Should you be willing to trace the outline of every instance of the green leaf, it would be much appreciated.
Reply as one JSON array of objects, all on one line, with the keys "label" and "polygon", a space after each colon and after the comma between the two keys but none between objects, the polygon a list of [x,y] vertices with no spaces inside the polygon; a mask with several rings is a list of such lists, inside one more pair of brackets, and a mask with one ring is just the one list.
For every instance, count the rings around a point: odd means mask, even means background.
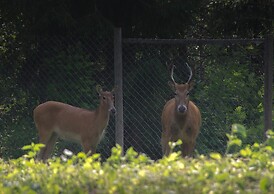
[{"label": "green leaf", "polygon": [[226,172],[221,174],[216,175],[216,179],[218,182],[222,182],[226,181],[229,177],[229,173]]},{"label": "green leaf", "polygon": [[259,185],[260,183],[260,189],[265,192],[268,191],[269,185],[270,187],[270,182],[268,178],[266,177],[265,177],[261,179]]},{"label": "green leaf", "polygon": [[241,156],[246,157],[251,155],[252,153],[251,149],[247,147],[248,148],[242,149],[240,151]]},{"label": "green leaf", "polygon": [[168,162],[176,161],[180,156],[180,154],[176,152],[174,152],[170,154],[166,159]]},{"label": "green leaf", "polygon": [[242,141],[239,139],[234,139],[228,142],[229,146],[236,145],[240,147],[242,145]]},{"label": "green leaf", "polygon": [[45,145],[40,143],[39,144],[35,144],[33,148],[34,151],[38,151],[42,148],[46,146]]},{"label": "green leaf", "polygon": [[222,159],[222,157],[220,153],[210,153],[210,157],[213,159],[218,160]]},{"label": "green leaf", "polygon": [[26,145],[22,147],[22,150],[28,150],[32,149],[32,146],[30,145]]},{"label": "green leaf", "polygon": [[266,143],[268,145],[272,147],[273,149],[274,147],[274,132],[272,130],[268,130],[266,133],[267,138]]},{"label": "green leaf", "polygon": [[85,153],[83,152],[79,152],[77,155],[78,158],[85,159],[87,157]]},{"label": "green leaf", "polygon": [[247,134],[246,136],[246,129],[243,125],[237,124],[233,124],[232,127],[232,133],[235,134],[239,134],[244,138],[246,138]]}]

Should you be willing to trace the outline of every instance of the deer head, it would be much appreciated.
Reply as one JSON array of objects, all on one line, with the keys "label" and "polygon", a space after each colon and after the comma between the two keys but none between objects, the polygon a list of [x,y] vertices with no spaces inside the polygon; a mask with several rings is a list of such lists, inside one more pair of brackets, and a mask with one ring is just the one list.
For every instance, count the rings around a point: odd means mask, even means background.
[{"label": "deer head", "polygon": [[112,113],[115,113],[116,111],[115,107],[114,106],[114,98],[115,86],[110,92],[108,91],[103,91],[102,87],[99,85],[97,85],[96,88],[97,93],[99,94],[100,100],[100,105],[104,107],[107,107],[107,110]]},{"label": "deer head", "polygon": [[171,71],[171,78],[172,82],[170,81],[169,80],[169,85],[174,93],[176,108],[177,113],[182,114],[186,113],[188,109],[189,97],[189,93],[193,87],[193,82],[190,82],[192,77],[192,71],[188,64],[187,65],[190,71],[190,75],[188,81],[184,84],[180,84],[176,83],[173,76],[174,68],[175,67],[173,64]]}]

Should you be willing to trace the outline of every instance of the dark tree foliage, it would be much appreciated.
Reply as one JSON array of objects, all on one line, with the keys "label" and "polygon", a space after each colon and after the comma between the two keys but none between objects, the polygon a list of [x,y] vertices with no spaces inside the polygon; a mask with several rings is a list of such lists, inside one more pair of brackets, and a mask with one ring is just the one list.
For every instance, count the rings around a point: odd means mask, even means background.
[{"label": "dark tree foliage", "polygon": [[274,11],[274,5],[272,0],[264,0],[260,1],[254,0],[242,0],[238,1],[230,0],[208,0],[202,2],[199,13],[197,16],[196,31],[196,37],[223,38],[255,38],[262,37],[267,34],[273,33],[274,29],[273,23],[274,19],[273,9]]},{"label": "dark tree foliage", "polygon": [[124,37],[145,37],[184,38],[185,36],[194,37],[244,37],[260,37],[268,33],[273,32],[273,12],[274,6],[271,0],[264,0],[260,1],[252,0],[242,0],[238,1],[230,0],[172,0],[174,1],[166,0],[161,1],[155,0],[150,0],[146,1],[140,0],[108,0],[94,1],[82,0],[78,1],[74,0],[62,0],[58,1],[46,0],[41,1],[29,0],[14,0],[10,1],[1,1],[1,16],[14,23],[17,29],[22,28],[21,20],[23,22],[25,33],[35,35],[43,35],[47,34],[54,35],[70,35],[77,33],[82,35],[96,32],[100,34],[106,29],[109,28],[106,23],[123,28],[123,33]]},{"label": "dark tree foliage", "polygon": [[[7,158],[21,156],[20,147],[36,140],[36,136],[32,121],[32,109],[40,102],[51,98],[55,98],[87,107],[89,104],[88,99],[96,99],[96,94],[92,89],[94,85],[102,80],[93,78],[98,71],[102,77],[113,83],[113,78],[107,77],[109,72],[113,70],[113,48],[112,41],[113,27],[123,27],[123,37],[152,38],[257,38],[273,33],[274,7],[272,0],[241,0],[237,1],[229,0],[99,0],[10,0],[1,0],[0,5],[0,90],[1,94],[0,101],[0,136],[1,140],[0,149],[0,155],[4,154]],[[251,80],[262,75],[261,58],[251,54],[257,51],[249,44],[249,48],[252,65],[245,64],[248,71],[241,69],[241,76],[247,80]],[[140,69],[136,66],[129,67],[132,71],[126,77],[134,87],[144,83],[151,77],[137,78],[138,74],[153,71],[154,65],[163,63],[151,60],[146,69]],[[216,61],[209,61],[202,68],[212,77],[208,78],[201,78],[204,83],[209,80],[220,81],[223,74],[230,73],[227,69],[220,67],[217,72],[213,69],[218,67]],[[73,91],[84,93],[76,98],[72,96],[62,97],[65,86],[63,80],[69,80],[69,84]],[[208,97],[213,89],[205,86],[205,90],[199,92],[195,95],[203,98],[203,102],[208,104],[210,99],[205,98],[203,94]],[[184,47],[180,51],[185,56],[196,54],[191,49]],[[234,122],[233,115],[244,115],[248,105],[244,106],[236,114],[228,114]],[[155,108],[159,108],[156,94],[151,101]],[[212,50],[205,47],[200,53],[207,55]],[[241,120],[246,122],[247,118],[254,118],[259,117],[256,113],[254,117],[247,115]],[[77,77],[76,66],[78,70],[84,71],[81,78]],[[159,72],[160,77],[165,76],[162,68]],[[158,119],[153,117],[152,122],[158,123]],[[125,99],[130,99],[130,94],[125,94]],[[258,87],[255,92],[259,93],[262,88]],[[91,46],[91,41],[99,43]],[[227,102],[232,94],[227,94]],[[133,109],[137,105],[127,105]],[[147,118],[139,118],[145,123]],[[137,116],[130,115],[133,121]],[[241,62],[236,62],[230,61],[234,64],[241,64]],[[258,125],[258,121],[254,121],[253,125]],[[141,123],[134,128],[141,128]],[[63,71],[60,76],[55,73]],[[81,99],[87,102],[80,104]],[[210,117],[205,118],[209,120],[215,119]],[[43,88],[36,88],[41,84]],[[154,88],[147,88],[148,92]],[[133,131],[134,127],[127,130]],[[140,147],[137,140],[136,145]],[[256,103],[260,100],[256,98]]]}]

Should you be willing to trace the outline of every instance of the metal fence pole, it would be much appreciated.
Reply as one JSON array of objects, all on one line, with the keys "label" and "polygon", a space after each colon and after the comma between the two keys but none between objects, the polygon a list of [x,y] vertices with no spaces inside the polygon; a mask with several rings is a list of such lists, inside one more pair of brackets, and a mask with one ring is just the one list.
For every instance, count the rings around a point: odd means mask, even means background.
[{"label": "metal fence pole", "polygon": [[123,151],[124,143],[124,135],[123,114],[123,85],[122,64],[122,32],[121,28],[116,28],[115,26],[114,31],[114,68],[115,84],[116,88],[115,93],[115,106],[117,111],[115,119],[115,130],[116,130],[115,134],[115,138],[116,144],[119,144],[122,148]]},{"label": "metal fence pole", "polygon": [[272,100],[273,76],[273,36],[271,35],[267,35],[264,41],[264,71],[265,75],[264,82],[264,122],[265,132],[270,129],[272,129]]}]

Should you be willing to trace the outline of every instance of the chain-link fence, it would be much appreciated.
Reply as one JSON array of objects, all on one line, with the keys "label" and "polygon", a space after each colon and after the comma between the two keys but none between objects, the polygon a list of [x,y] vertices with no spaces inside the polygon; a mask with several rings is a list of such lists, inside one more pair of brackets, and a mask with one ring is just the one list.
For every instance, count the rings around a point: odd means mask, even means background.
[{"label": "chain-link fence", "polygon": [[[195,86],[190,95],[192,99],[200,109],[202,114],[202,126],[196,148],[199,153],[207,153],[211,151],[224,152],[227,140],[226,135],[230,130],[232,123],[243,123],[248,129],[248,142],[263,141],[263,109],[262,105],[263,99],[263,45],[252,42],[248,43],[218,44],[205,43],[201,44],[183,44],[165,43],[157,44],[146,42],[132,42],[127,40],[123,42],[123,78],[124,127],[124,146],[125,150],[131,146],[137,151],[145,153],[153,159],[162,157],[160,142],[161,132],[161,113],[166,101],[174,96],[167,83],[170,79],[169,67],[175,64],[174,77],[177,83],[187,82],[189,75],[189,71],[186,65],[187,62],[193,69]],[[83,108],[94,109],[98,106],[98,96],[95,89],[96,84],[100,84],[106,89],[110,89],[114,86],[113,39],[95,38],[67,38],[54,37],[43,39],[32,45],[31,52],[27,54],[22,65],[15,66],[8,74],[3,68],[1,77],[5,77],[4,83],[14,87],[6,88],[8,94],[2,98],[1,110],[3,127],[1,134],[4,140],[1,146],[13,145],[19,149],[21,145],[13,143],[18,141],[24,144],[37,141],[37,132],[34,128],[32,117],[32,111],[35,106],[48,100],[59,101]],[[115,144],[115,136],[114,117],[111,117],[105,136],[99,145],[98,150],[105,158],[109,156],[111,149]],[[81,150],[79,145],[62,142],[57,144],[58,154],[65,148],[77,152]],[[18,135],[18,131],[29,136]],[[23,142],[22,138],[29,138]],[[0,152],[7,152],[6,148]],[[15,108],[18,111],[12,112]]]},{"label": "chain-link fence", "polygon": [[[95,88],[98,83],[106,90],[111,90],[114,86],[113,61],[113,37],[110,36],[108,39],[99,37],[89,38],[47,37],[42,37],[30,44],[29,52],[25,54],[21,64],[13,65],[8,73],[7,68],[1,69],[1,77],[4,77],[3,84],[13,86],[6,90],[5,96],[1,100],[1,110],[2,118],[1,123],[5,126],[1,130],[1,151],[5,157],[16,157],[21,155],[20,149],[23,145],[32,143],[32,141],[38,143],[38,133],[34,126],[32,111],[39,104],[49,100],[59,101],[76,106],[93,110],[97,107],[99,102],[97,93]],[[106,132],[105,137],[98,148],[98,152],[101,152],[104,157],[109,156],[111,148],[115,145],[115,140],[113,137],[115,133],[113,115],[110,119],[109,126]],[[80,145],[65,142],[61,140],[57,144],[55,152],[58,156],[66,147],[76,153],[81,150]]]},{"label": "chain-link fence", "polygon": [[229,133],[233,123],[240,123],[245,125],[249,129],[248,134],[248,142],[261,141],[263,138],[262,113],[263,91],[263,64],[262,45],[252,43],[238,44],[212,44],[214,41],[203,44],[186,44],[187,41],[181,44],[174,41],[162,41],[126,40],[123,45],[124,87],[125,137],[125,147],[133,146],[136,150],[146,153],[153,158],[157,158],[161,157],[161,148],[160,144],[161,132],[161,115],[165,102],[173,96],[172,92],[167,83],[170,79],[169,67],[173,65],[177,66],[174,72],[175,81],[179,83],[185,83],[189,77],[189,71],[186,64],[187,62],[193,68],[195,86],[190,95],[192,100],[197,104],[202,114],[202,125],[201,132],[198,139],[196,148],[199,153],[207,153],[211,151],[225,152],[227,138],[225,133]]}]

